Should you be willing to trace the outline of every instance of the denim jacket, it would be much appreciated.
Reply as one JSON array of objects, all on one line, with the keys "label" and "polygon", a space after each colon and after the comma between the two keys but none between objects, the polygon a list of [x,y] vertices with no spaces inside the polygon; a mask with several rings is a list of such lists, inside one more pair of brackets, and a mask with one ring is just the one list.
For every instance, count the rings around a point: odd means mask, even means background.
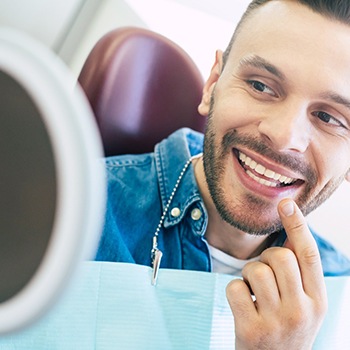
[{"label": "denim jacket", "polygon": [[[177,131],[161,142],[156,145],[154,153],[138,155],[125,155],[106,158],[106,165],[108,181],[108,196],[105,223],[96,257],[100,261],[125,262],[151,266],[151,253],[154,234],[181,172],[185,164],[191,156],[201,153],[203,148],[203,135],[186,128]],[[184,269],[211,272],[211,259],[205,235],[208,220],[208,216],[196,182],[192,165],[191,163],[183,176],[173,197],[158,236],[158,247],[163,253],[161,264],[162,268]],[[319,247],[325,276],[350,275],[350,261],[325,240],[312,232]],[[282,230],[275,245],[282,245],[287,235]]]}]

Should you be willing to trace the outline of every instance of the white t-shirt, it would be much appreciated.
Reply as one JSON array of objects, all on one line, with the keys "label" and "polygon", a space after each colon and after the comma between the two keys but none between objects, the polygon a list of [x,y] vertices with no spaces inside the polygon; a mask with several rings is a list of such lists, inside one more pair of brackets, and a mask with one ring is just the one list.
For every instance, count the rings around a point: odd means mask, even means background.
[{"label": "white t-shirt", "polygon": [[241,276],[242,269],[248,262],[255,261],[259,260],[260,256],[245,260],[238,259],[233,257],[214,247],[208,244],[212,261],[212,272],[234,275],[235,276]]}]

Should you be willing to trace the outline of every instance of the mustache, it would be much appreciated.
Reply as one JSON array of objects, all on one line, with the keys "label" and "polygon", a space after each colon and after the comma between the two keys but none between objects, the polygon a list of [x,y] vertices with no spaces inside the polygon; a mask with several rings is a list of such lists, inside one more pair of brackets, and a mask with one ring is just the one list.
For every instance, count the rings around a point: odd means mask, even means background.
[{"label": "mustache", "polygon": [[282,166],[290,169],[294,172],[297,172],[307,179],[309,183],[313,184],[317,182],[317,177],[316,173],[312,167],[308,164],[300,157],[296,155],[290,155],[278,153],[261,140],[255,137],[244,135],[239,135],[235,128],[224,135],[222,142],[222,149],[225,154],[229,151],[236,146],[243,146],[272,160],[276,163]]}]

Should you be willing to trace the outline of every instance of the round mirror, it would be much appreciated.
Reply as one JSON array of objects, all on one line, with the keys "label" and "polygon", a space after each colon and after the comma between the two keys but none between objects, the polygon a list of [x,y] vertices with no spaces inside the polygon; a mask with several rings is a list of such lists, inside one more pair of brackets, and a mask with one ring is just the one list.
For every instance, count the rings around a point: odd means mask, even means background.
[{"label": "round mirror", "polygon": [[47,310],[54,302],[73,275],[81,260],[93,258],[102,227],[105,199],[105,182],[102,146],[92,112],[84,95],[64,64],[48,49],[22,33],[7,29],[0,29],[0,232],[0,333],[5,333],[19,329],[32,322]]}]

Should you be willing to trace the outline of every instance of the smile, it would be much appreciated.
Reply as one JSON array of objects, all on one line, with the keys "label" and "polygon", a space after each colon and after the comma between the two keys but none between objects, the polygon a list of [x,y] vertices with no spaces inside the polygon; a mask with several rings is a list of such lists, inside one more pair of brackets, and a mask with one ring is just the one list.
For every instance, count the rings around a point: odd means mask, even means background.
[{"label": "smile", "polygon": [[248,156],[243,153],[239,151],[238,157],[247,175],[260,184],[270,187],[278,187],[287,186],[295,183],[298,179],[288,177],[273,171],[256,162]]}]

